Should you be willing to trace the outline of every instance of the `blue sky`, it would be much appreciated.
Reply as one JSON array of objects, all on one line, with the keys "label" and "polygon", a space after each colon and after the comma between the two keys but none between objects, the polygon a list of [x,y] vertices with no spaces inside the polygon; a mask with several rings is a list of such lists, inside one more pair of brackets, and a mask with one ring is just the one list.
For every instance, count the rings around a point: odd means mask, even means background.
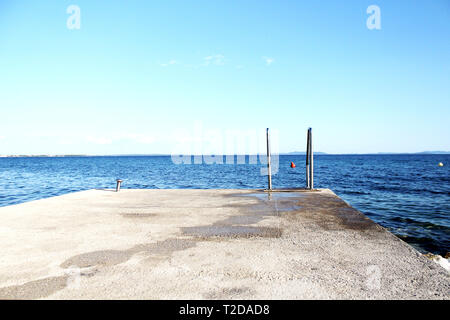
[{"label": "blue sky", "polygon": [[[216,1],[83,1],[0,1],[0,154],[79,154],[169,153],[176,152],[180,134],[193,132],[199,123],[206,130],[263,130],[268,127],[278,130],[279,152],[305,150],[306,128],[313,127],[315,150],[333,153],[408,152],[431,150],[450,150],[450,4],[449,0],[419,1]],[[381,30],[369,30],[366,25],[368,5],[378,5],[381,12]],[[67,29],[67,7],[73,4],[80,8],[81,29]]]}]

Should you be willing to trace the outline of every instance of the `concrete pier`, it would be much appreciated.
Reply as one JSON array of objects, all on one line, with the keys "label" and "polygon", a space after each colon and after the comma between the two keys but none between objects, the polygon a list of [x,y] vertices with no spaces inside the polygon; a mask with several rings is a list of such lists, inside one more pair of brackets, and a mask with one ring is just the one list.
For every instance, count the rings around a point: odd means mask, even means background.
[{"label": "concrete pier", "polygon": [[448,272],[350,206],[329,190],[310,191],[290,190],[274,192],[247,190],[122,190],[118,192],[111,190],[92,190],[0,208],[0,299],[274,299],[450,299],[450,277]]}]

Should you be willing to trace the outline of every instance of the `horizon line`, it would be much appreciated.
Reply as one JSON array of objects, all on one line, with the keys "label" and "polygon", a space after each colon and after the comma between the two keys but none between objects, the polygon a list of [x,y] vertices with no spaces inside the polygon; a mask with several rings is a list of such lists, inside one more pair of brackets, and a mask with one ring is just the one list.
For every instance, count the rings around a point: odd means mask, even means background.
[{"label": "horizon line", "polygon": [[[130,153],[128,154],[10,154],[0,155],[0,158],[23,157],[98,157],[131,156],[174,156],[172,155],[181,156],[249,156],[258,156],[258,154],[224,154],[220,155],[212,154],[177,154],[155,153],[151,153],[147,154],[143,153]],[[379,152],[357,153],[329,153],[318,151],[313,153],[317,155],[405,155],[412,154],[410,155],[419,154],[450,154],[450,151],[430,151],[408,152]],[[300,155],[305,155],[307,152],[294,151],[292,152],[286,152],[274,153],[271,155],[289,155],[293,156]]]}]

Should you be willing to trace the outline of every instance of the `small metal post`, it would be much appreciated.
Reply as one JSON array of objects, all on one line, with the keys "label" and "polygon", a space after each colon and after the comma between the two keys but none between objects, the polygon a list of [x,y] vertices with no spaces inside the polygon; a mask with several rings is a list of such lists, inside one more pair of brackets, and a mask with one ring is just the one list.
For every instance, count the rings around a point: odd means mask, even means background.
[{"label": "small metal post", "polygon": [[310,166],[309,162],[310,150],[310,129],[308,129],[307,131],[307,135],[306,154],[306,188],[309,189],[310,187]]},{"label": "small metal post", "polygon": [[313,129],[309,128],[310,134],[309,140],[310,144],[310,188],[311,190],[314,189],[314,177],[313,179],[314,173],[314,169],[313,156],[313,152],[312,135],[312,130]]},{"label": "small metal post", "polygon": [[119,192],[120,190],[121,184],[123,181],[124,180],[117,179],[116,182],[116,192]]},{"label": "small metal post", "polygon": [[268,190],[272,190],[271,170],[271,157],[270,152],[269,133],[269,128],[267,128],[266,131],[267,149],[267,160],[268,178]]}]

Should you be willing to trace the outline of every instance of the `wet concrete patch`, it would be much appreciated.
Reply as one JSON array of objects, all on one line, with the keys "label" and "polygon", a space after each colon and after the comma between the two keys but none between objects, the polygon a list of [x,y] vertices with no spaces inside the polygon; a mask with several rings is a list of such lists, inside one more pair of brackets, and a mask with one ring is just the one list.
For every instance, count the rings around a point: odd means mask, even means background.
[{"label": "wet concrete patch", "polygon": [[37,299],[46,297],[66,287],[67,285],[68,276],[60,276],[58,277],[50,277],[42,279],[31,281],[21,285],[12,286],[0,288],[0,299]]},{"label": "wet concrete patch", "polygon": [[221,226],[240,225],[244,225],[255,224],[259,222],[264,219],[267,215],[263,214],[259,214],[259,215],[254,214],[250,215],[241,215],[231,216],[223,220],[214,223],[213,226]]},{"label": "wet concrete patch", "polygon": [[320,202],[324,202],[322,207],[318,207],[318,213],[321,213],[321,216],[318,216],[318,222],[326,229],[344,230],[347,229],[363,231],[372,230],[376,231],[377,230],[381,231],[383,229],[380,227],[361,213],[348,205],[348,204],[336,197],[330,197]]},{"label": "wet concrete patch", "polygon": [[357,210],[348,205],[345,201],[334,195],[311,193],[306,195],[301,207],[297,211],[290,213],[288,211],[286,217],[291,221],[297,221],[296,215],[301,215],[302,217],[314,222],[320,227],[326,230],[345,230],[347,229],[363,231],[370,230],[380,231],[383,229]]},{"label": "wet concrete patch", "polygon": [[124,262],[128,260],[134,253],[128,250],[99,250],[101,251],[96,251],[85,253],[71,257],[60,265],[63,268],[67,268],[73,266],[84,268],[98,265],[103,266],[107,266],[119,264]]},{"label": "wet concrete patch", "polygon": [[165,240],[154,243],[142,244],[137,245],[129,249],[123,250],[103,250],[84,253],[71,257],[60,265],[63,268],[75,267],[84,268],[94,266],[111,266],[126,262],[128,260],[134,255],[138,253],[150,254],[162,254],[168,256],[172,254],[173,252],[187,249],[195,246],[196,242],[189,239],[167,239]]},{"label": "wet concrete patch", "polygon": [[258,237],[269,238],[280,238],[283,232],[282,228],[278,227],[271,227],[254,225],[265,219],[272,217],[279,217],[281,212],[299,210],[300,206],[297,205],[299,194],[286,192],[276,192],[274,196],[263,192],[259,193],[242,193],[224,195],[224,197],[236,199],[241,198],[254,198],[258,200],[255,204],[249,204],[245,201],[243,202],[237,201],[224,205],[224,207],[231,207],[239,209],[239,214],[233,215],[221,220],[215,222],[210,225],[202,226],[184,227],[180,229],[184,235],[188,235],[198,239],[206,240],[212,238],[254,238]]},{"label": "wet concrete patch", "polygon": [[238,194],[232,194],[227,196],[238,198],[251,198],[259,200],[256,204],[250,205],[247,203],[243,203],[237,202],[226,205],[226,207],[230,207],[241,208],[244,210],[250,210],[254,212],[256,211],[261,213],[263,212],[268,213],[272,212],[272,215],[278,215],[281,213],[291,211],[297,211],[303,207],[300,204],[305,197],[305,193],[295,192],[281,191],[283,192],[266,192]]},{"label": "wet concrete patch", "polygon": [[237,226],[233,225],[227,226],[209,225],[211,226],[186,227],[182,228],[182,232],[187,235],[202,239],[213,238],[252,238],[256,237],[273,238],[277,238],[281,236],[282,232],[280,228],[267,227],[249,226]]},{"label": "wet concrete patch", "polygon": [[337,209],[337,216],[340,220],[340,223],[350,229],[359,230],[373,230],[377,229],[381,230],[381,228],[371,220],[362,214],[351,207],[345,207]]},{"label": "wet concrete patch", "polygon": [[172,238],[163,241],[159,241],[155,243],[138,245],[129,250],[133,251],[135,253],[140,253],[140,252],[152,254],[164,254],[169,255],[176,251],[180,251],[188,249],[196,246],[196,241],[189,239],[182,239]]}]

